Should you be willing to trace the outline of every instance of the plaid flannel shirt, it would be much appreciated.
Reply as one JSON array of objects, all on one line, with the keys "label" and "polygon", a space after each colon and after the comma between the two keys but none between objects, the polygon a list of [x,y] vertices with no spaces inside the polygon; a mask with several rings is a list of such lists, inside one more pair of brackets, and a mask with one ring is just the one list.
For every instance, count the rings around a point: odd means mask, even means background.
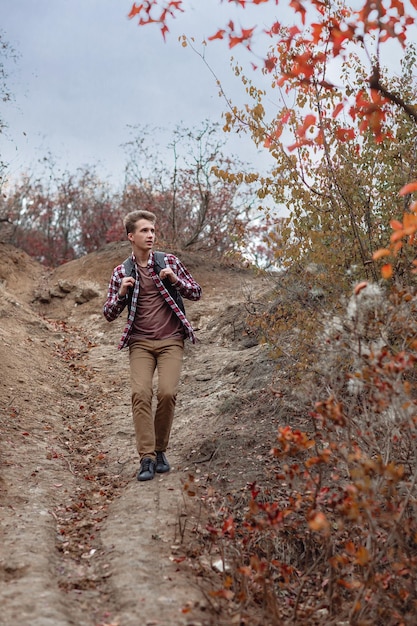
[{"label": "plaid flannel shirt", "polygon": [[[175,285],[182,297],[195,301],[201,298],[201,288],[178,258],[171,254],[165,254],[165,264],[171,268],[178,278],[178,283]],[[128,302],[127,296],[120,301],[118,294],[122,280],[126,275],[124,265],[120,264],[114,270],[109,285],[106,302],[103,307],[104,316],[109,321],[113,321],[122,313]],[[161,295],[182,323],[187,337],[196,344],[196,338],[192,326],[169,293],[154,269],[154,255],[151,251],[147,266],[150,274]],[[127,346],[132,331],[140,289],[140,282],[136,279],[133,291],[130,311],[127,320],[118,348],[121,349]],[[133,260],[136,266],[136,259],[132,253]]]}]

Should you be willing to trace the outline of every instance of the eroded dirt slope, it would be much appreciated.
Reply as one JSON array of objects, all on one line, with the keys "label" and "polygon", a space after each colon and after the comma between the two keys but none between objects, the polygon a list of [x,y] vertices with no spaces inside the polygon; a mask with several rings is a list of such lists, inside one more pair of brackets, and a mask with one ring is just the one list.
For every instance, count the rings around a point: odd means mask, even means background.
[{"label": "eroded dirt slope", "polygon": [[[182,492],[190,472],[198,482],[211,471],[225,474],[231,483],[255,478],[267,450],[254,443],[257,434],[235,416],[243,402],[247,408],[253,395],[265,394],[266,404],[274,368],[266,353],[245,324],[245,301],[267,288],[264,279],[250,272],[228,267],[189,254],[180,256],[203,288],[204,297],[197,303],[186,302],[187,314],[198,332],[198,346],[187,345],[183,373],[169,455],[174,470],[148,483],[138,483],[135,477],[138,465],[131,422],[127,354],[116,350],[124,319],[110,324],[102,317],[101,309],[112,268],[130,253],[127,244],[114,244],[49,273],[21,252],[0,243],[0,350],[1,372],[0,458],[1,516],[0,560],[0,624],[7,626],[111,626],[219,624],[210,601],[200,591],[198,565],[183,560],[185,540],[195,521]],[[274,425],[266,415],[254,415],[261,427],[272,434]]]}]

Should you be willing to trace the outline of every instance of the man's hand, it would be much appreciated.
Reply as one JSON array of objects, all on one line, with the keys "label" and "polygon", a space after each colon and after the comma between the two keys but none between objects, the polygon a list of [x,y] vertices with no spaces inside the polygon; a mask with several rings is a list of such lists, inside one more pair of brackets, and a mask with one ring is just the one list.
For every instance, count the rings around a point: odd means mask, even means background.
[{"label": "man's hand", "polygon": [[161,271],[159,275],[160,279],[163,280],[166,278],[168,278],[171,284],[174,284],[178,282],[178,278],[174,272],[173,271],[171,267],[166,267],[161,270]]},{"label": "man's hand", "polygon": [[133,287],[135,283],[135,279],[133,277],[129,276],[123,278],[119,289],[118,295],[121,299],[122,298],[126,295],[130,287]]}]

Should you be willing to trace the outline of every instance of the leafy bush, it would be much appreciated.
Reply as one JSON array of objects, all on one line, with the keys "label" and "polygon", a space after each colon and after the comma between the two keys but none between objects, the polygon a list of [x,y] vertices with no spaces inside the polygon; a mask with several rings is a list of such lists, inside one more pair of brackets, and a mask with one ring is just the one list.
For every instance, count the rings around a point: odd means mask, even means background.
[{"label": "leafy bush", "polygon": [[208,523],[200,530],[205,550],[220,557],[220,572],[211,574],[211,596],[224,603],[223,614],[239,615],[243,624],[414,624],[417,604],[417,471],[416,466],[417,420],[415,391],[417,346],[416,295],[409,290],[364,284],[355,290],[343,315],[328,317],[318,338],[318,359],[312,376],[297,388],[293,400],[304,413],[303,429],[290,424],[279,426],[276,444],[272,451],[273,467],[262,483],[248,485],[243,500],[241,493],[223,495],[212,487],[204,494]]}]

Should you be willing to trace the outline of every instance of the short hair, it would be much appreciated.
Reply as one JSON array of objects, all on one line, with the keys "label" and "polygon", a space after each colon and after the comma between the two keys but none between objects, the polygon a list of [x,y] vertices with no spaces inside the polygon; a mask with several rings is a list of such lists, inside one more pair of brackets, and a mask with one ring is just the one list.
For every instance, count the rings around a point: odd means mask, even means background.
[{"label": "short hair", "polygon": [[123,222],[126,229],[126,234],[133,233],[135,230],[137,221],[144,219],[149,221],[155,224],[156,220],[156,216],[154,213],[144,210],[137,210],[129,213],[125,216]]}]

